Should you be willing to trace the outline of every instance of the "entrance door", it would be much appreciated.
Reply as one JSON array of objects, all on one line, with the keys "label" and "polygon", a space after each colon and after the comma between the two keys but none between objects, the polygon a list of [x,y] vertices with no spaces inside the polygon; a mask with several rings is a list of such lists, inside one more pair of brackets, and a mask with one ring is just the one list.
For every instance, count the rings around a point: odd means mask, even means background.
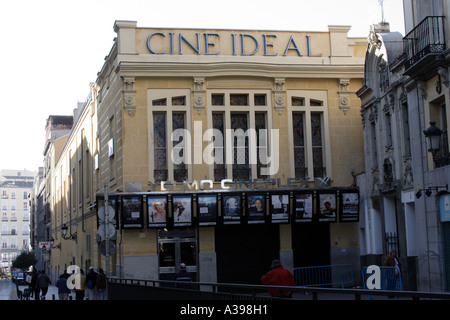
[{"label": "entrance door", "polygon": [[195,230],[185,229],[183,230],[173,230],[169,231],[161,230],[158,233],[158,246],[159,268],[159,276],[160,280],[174,280],[174,276],[179,270],[180,263],[184,263],[188,272],[192,275],[192,280],[197,282],[197,274],[198,270],[197,265],[198,248],[197,244],[197,240],[195,236]]},{"label": "entrance door", "polygon": [[294,223],[292,230],[292,241],[294,261],[294,267],[322,266],[330,264],[330,228],[328,223]]},{"label": "entrance door", "polygon": [[280,258],[280,238],[279,225],[274,224],[268,225],[262,224],[260,225],[227,225],[216,228],[215,241],[217,260],[217,278],[218,282],[231,283],[254,284],[261,284],[260,280],[262,275],[270,270],[271,261]]}]

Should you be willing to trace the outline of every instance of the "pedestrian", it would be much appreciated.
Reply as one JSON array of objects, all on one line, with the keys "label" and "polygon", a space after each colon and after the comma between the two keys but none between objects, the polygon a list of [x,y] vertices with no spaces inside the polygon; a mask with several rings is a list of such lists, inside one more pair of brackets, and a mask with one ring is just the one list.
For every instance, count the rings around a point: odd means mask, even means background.
[{"label": "pedestrian", "polygon": [[31,282],[30,284],[31,294],[32,297],[34,293],[35,300],[39,300],[39,288],[37,285],[38,273],[35,267],[33,267],[33,269],[31,273]]},{"label": "pedestrian", "polygon": [[98,299],[102,300],[106,300],[106,290],[107,278],[102,268],[99,268],[99,272],[97,276],[96,286],[97,290],[97,295]]},{"label": "pedestrian", "polygon": [[86,277],[84,273],[84,270],[80,268],[79,273],[79,287],[75,287],[75,296],[76,300],[84,300],[85,295],[85,291]]},{"label": "pedestrian", "polygon": [[96,289],[97,274],[92,266],[91,266],[86,276],[86,289],[87,299],[90,300],[94,300],[95,293]]},{"label": "pedestrian", "polygon": [[396,250],[392,250],[389,255],[385,260],[383,264],[384,267],[393,267],[393,270],[386,270],[385,274],[386,274],[387,285],[387,289],[390,290],[395,290],[397,286],[397,282],[400,280],[401,270],[401,265],[397,256],[397,252]]},{"label": "pedestrian", "polygon": [[41,293],[40,299],[45,300],[46,295],[48,291],[48,287],[50,283],[51,285],[51,281],[47,274],[46,275],[44,270],[42,270],[40,275],[38,276],[37,283],[39,289]]},{"label": "pedestrian", "polygon": [[[266,285],[281,286],[295,286],[295,281],[292,273],[284,268],[279,260],[273,260],[271,266],[271,270],[261,277],[261,282]],[[268,290],[269,296],[280,297],[286,297],[290,298],[292,295],[292,291],[288,290],[283,290],[281,293],[280,290]]]},{"label": "pedestrian", "polygon": [[56,287],[58,288],[58,292],[59,300],[67,300],[69,295],[70,291],[67,286],[67,281],[68,280],[66,279],[64,273],[60,275],[59,278],[56,283]]},{"label": "pedestrian", "polygon": [[[179,272],[176,273],[174,277],[176,281],[188,282],[192,282],[192,277],[190,273],[188,272],[187,271],[185,263],[181,263],[180,266]],[[176,287],[179,288],[189,289],[191,288],[191,284],[190,283],[188,284],[176,284]]]}]

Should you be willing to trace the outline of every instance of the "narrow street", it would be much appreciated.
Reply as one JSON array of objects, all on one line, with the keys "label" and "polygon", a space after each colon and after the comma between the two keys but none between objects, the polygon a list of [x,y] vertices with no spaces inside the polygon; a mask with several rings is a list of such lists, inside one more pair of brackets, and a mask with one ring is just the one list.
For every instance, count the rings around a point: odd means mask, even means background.
[{"label": "narrow street", "polygon": [[0,282],[0,300],[17,300],[16,287],[14,283],[9,279],[1,279]]}]

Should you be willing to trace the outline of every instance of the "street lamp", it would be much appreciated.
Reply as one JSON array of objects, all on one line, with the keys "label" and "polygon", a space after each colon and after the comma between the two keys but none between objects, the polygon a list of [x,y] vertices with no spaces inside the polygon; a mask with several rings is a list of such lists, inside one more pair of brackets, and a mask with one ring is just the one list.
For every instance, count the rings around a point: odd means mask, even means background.
[{"label": "street lamp", "polygon": [[432,153],[434,163],[435,163],[436,167],[441,167],[450,164],[450,159],[449,154],[445,155],[440,154],[441,148],[441,143],[443,131],[434,125],[437,122],[430,122],[430,127],[423,131],[425,136],[427,148],[428,152]]},{"label": "street lamp", "polygon": [[62,235],[63,239],[68,240],[72,240],[77,241],[77,235],[76,231],[73,235],[72,233],[68,236],[67,237],[68,228],[65,223],[61,228],[62,232]]},{"label": "street lamp", "polygon": [[50,247],[53,249],[57,249],[61,250],[61,243],[57,244],[59,245],[53,246],[54,242],[55,241],[53,237],[50,239]]}]

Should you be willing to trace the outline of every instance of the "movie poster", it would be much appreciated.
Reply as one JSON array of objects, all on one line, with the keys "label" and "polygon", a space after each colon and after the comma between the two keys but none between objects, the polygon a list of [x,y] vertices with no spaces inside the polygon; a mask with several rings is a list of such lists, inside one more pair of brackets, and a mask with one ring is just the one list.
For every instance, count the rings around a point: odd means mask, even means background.
[{"label": "movie poster", "polygon": [[252,224],[254,224],[265,223],[266,213],[266,208],[265,195],[263,194],[248,194],[247,197],[247,223]]},{"label": "movie poster", "polygon": [[224,224],[239,224],[241,219],[242,208],[241,203],[241,194],[222,194],[222,215]]},{"label": "movie poster", "polygon": [[148,216],[148,227],[166,227],[167,221],[167,196],[158,196],[147,196]]},{"label": "movie poster", "polygon": [[341,208],[340,221],[345,222],[358,222],[359,220],[359,193],[357,192],[342,192],[341,195],[342,203]]},{"label": "movie poster", "polygon": [[210,195],[197,195],[197,211],[198,222],[200,226],[212,225],[216,225],[217,219],[217,195],[214,194]]},{"label": "movie poster", "polygon": [[143,228],[143,219],[142,200],[142,196],[122,196],[122,228]]},{"label": "movie poster", "polygon": [[172,198],[172,203],[173,221],[174,227],[188,226],[192,226],[192,195],[173,195]]},{"label": "movie poster", "polygon": [[337,218],[337,209],[336,193],[319,193],[319,222],[336,222]]},{"label": "movie poster", "polygon": [[279,194],[272,194],[270,195],[271,213],[271,219],[272,223],[289,223],[290,208],[289,203],[289,194],[287,193],[281,193]]},{"label": "movie poster", "polygon": [[314,205],[313,207],[313,194],[312,192],[310,193],[295,193],[294,196],[294,216],[295,222],[310,222],[312,221]]}]

